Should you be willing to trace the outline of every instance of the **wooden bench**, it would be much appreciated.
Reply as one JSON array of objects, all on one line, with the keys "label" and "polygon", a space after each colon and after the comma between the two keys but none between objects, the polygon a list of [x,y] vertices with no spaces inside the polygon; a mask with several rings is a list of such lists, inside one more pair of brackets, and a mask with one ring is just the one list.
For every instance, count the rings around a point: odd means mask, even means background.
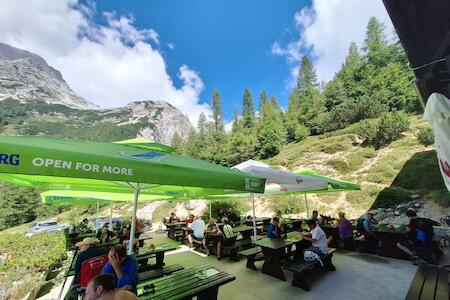
[{"label": "wooden bench", "polygon": [[254,263],[257,260],[256,257],[258,254],[262,254],[262,249],[259,247],[253,247],[239,252],[239,255],[246,257],[247,259],[246,267],[251,269],[256,270],[256,267]]},{"label": "wooden bench", "polygon": [[442,268],[435,266],[427,264],[420,264],[412,282],[407,295],[405,299],[408,300],[431,299],[432,300],[449,300],[449,287],[448,278],[449,272]]},{"label": "wooden bench", "polygon": [[323,264],[323,268],[319,261],[309,262],[303,261],[303,260],[290,263],[284,269],[294,272],[294,278],[292,282],[293,286],[299,287],[308,291],[310,290],[310,286],[306,279],[311,272],[317,269],[322,269],[328,271],[335,271],[336,269],[332,263],[332,259],[333,253],[337,250],[334,248],[329,248],[328,253],[321,258]]},{"label": "wooden bench", "polygon": [[147,280],[155,279],[166,275],[169,275],[173,273],[184,269],[184,267],[178,264],[176,264],[157,269],[151,270],[140,273],[139,274],[139,281],[141,282]]}]

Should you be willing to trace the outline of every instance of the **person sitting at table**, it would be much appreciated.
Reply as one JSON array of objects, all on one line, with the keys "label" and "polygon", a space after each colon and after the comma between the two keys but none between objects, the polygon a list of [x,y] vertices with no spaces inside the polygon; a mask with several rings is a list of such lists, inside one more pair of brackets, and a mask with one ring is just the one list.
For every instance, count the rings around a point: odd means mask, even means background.
[{"label": "person sitting at table", "polygon": [[97,238],[100,242],[101,243],[105,243],[110,241],[114,239],[115,237],[113,233],[108,229],[108,225],[106,223],[99,232],[98,231]]},{"label": "person sitting at table", "polygon": [[[105,250],[99,247],[95,247],[99,244],[99,240],[91,237],[88,237],[82,240],[84,241],[79,242],[75,245],[78,249],[79,253],[76,259],[75,266],[74,283],[79,284],[80,282],[84,282],[87,284],[90,279],[94,276],[99,274],[85,274],[87,273],[82,274],[82,266],[84,262],[96,257],[101,257],[106,255]],[[86,286],[81,287],[85,288]]]},{"label": "person sitting at table", "polygon": [[277,217],[273,217],[271,224],[269,225],[267,237],[271,239],[274,238],[281,237],[281,230],[279,225],[280,221],[281,220]]},{"label": "person sitting at table", "polygon": [[190,247],[193,248],[194,246],[194,240],[195,240],[199,242],[203,245],[203,240],[206,226],[204,221],[199,217],[197,217],[193,222],[191,225],[192,233],[188,235],[188,240],[190,244]]},{"label": "person sitting at table", "polygon": [[373,216],[373,212],[367,212],[362,221],[363,230],[364,236],[364,240],[372,244],[378,244],[379,242],[378,238],[375,232],[373,232],[374,226],[377,223]]},{"label": "person sitting at table", "polygon": [[223,246],[228,247],[233,246],[236,241],[237,236],[234,232],[232,227],[229,222],[228,218],[225,217],[221,220],[223,224],[222,233],[222,238],[219,242],[217,249],[217,258],[219,261],[222,257],[221,256],[222,248]]},{"label": "person sitting at table", "polygon": [[317,210],[313,210],[312,212],[312,216],[311,219],[315,220],[317,224],[321,225],[322,224],[322,220]]},{"label": "person sitting at table", "polygon": [[170,215],[168,222],[170,223],[170,224],[179,222],[179,219],[173,211]]},{"label": "person sitting at table", "polygon": [[92,225],[87,218],[84,218],[80,224],[79,224],[78,228],[80,232],[92,232],[93,230]]},{"label": "person sitting at table", "polygon": [[343,243],[343,248],[349,250],[354,250],[353,231],[350,221],[345,218],[345,213],[341,212],[338,213],[339,219],[337,223],[337,226],[340,238]]},{"label": "person sitting at table", "polygon": [[138,265],[137,261],[135,257],[127,254],[127,248],[123,245],[116,245],[112,247],[108,253],[108,263],[104,267],[101,274],[111,274],[114,276],[115,288],[121,288],[126,287],[135,290],[138,283]]},{"label": "person sitting at table", "polygon": [[184,220],[186,226],[188,227],[191,225],[194,220],[194,216],[195,215],[191,214]]},{"label": "person sitting at table", "polygon": [[310,247],[305,250],[311,251],[319,255],[324,255],[328,253],[328,249],[327,238],[325,233],[320,227],[314,219],[305,220],[307,225],[310,230],[310,232],[306,234],[302,233],[301,234],[304,240],[311,242],[311,247]]},{"label": "person sitting at table", "polygon": [[209,242],[213,242],[214,246],[216,247],[216,251],[219,252],[218,247],[218,237],[220,237],[220,230],[214,218],[210,218],[206,227],[205,232],[204,238],[203,240],[204,246],[207,250],[209,256]]},{"label": "person sitting at table", "polygon": [[[131,230],[130,225],[126,225],[128,226],[123,227],[120,235],[119,236],[119,243],[121,244],[128,245],[130,240]],[[136,235],[135,233],[135,237],[133,240],[133,248],[136,249],[138,245],[138,238],[137,240]]]},{"label": "person sitting at table", "polygon": [[406,232],[407,236],[405,240],[401,242],[397,243],[397,247],[408,254],[415,263],[416,264],[421,261],[415,249],[422,248],[432,248],[433,238],[434,234],[434,230],[433,226],[439,226],[440,224],[430,219],[418,217],[415,211],[411,210],[406,211],[406,215],[410,220],[409,224],[406,228]]},{"label": "person sitting at table", "polygon": [[84,300],[112,300],[114,295],[115,286],[114,277],[110,274],[101,274],[91,279],[86,289]]}]

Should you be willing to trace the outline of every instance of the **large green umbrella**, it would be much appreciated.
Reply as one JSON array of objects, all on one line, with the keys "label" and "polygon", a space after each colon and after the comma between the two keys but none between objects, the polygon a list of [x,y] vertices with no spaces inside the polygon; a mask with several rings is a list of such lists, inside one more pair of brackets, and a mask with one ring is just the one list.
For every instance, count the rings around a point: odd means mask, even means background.
[{"label": "large green umbrella", "polygon": [[[0,141],[1,148],[0,159],[0,179],[16,184],[29,186],[44,190],[86,190],[112,192],[134,193],[134,204],[131,233],[134,237],[137,202],[140,194],[150,190],[154,193],[159,191],[163,195],[168,195],[173,191],[184,194],[187,187],[209,189],[209,193],[225,194],[240,192],[264,192],[265,179],[242,172],[211,164],[200,160],[188,158],[171,153],[171,148],[164,152],[151,146],[139,142],[137,146],[132,143],[119,144],[36,137],[23,137],[1,136]],[[133,251],[130,246],[129,252]]]}]

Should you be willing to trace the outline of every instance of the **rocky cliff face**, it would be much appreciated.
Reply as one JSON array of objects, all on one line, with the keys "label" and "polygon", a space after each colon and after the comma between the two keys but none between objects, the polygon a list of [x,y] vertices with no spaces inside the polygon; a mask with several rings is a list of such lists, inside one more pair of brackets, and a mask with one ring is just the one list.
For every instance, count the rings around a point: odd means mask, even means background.
[{"label": "rocky cliff face", "polygon": [[0,42],[0,99],[13,98],[21,101],[25,101],[29,99],[42,100],[48,103],[56,103],[63,104],[70,107],[81,109],[93,109],[98,107],[90,102],[75,94],[64,80],[60,72],[48,65],[43,58],[35,54],[8,45]]},{"label": "rocky cliff face", "polygon": [[[141,137],[167,144],[171,143],[173,135],[177,133],[182,138],[187,138],[189,131],[193,128],[187,117],[176,108],[164,101],[143,101],[133,102],[125,107],[110,109],[103,109],[77,95],[64,80],[60,72],[47,64],[43,58],[33,53],[0,43],[0,98],[3,111],[15,110],[11,117],[19,110],[24,113],[6,121],[9,125],[7,133],[47,135],[51,136],[79,138],[105,141],[111,139]],[[54,104],[65,105],[60,106]]]}]

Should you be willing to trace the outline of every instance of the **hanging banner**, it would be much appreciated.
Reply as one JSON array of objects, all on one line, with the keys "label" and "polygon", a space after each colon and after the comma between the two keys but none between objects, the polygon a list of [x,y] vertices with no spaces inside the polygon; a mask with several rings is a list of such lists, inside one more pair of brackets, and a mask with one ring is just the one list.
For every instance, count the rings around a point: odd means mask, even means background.
[{"label": "hanging banner", "polygon": [[448,190],[450,191],[450,100],[440,93],[433,93],[428,99],[423,118],[433,126],[434,131],[436,151],[440,169],[443,179]]}]

